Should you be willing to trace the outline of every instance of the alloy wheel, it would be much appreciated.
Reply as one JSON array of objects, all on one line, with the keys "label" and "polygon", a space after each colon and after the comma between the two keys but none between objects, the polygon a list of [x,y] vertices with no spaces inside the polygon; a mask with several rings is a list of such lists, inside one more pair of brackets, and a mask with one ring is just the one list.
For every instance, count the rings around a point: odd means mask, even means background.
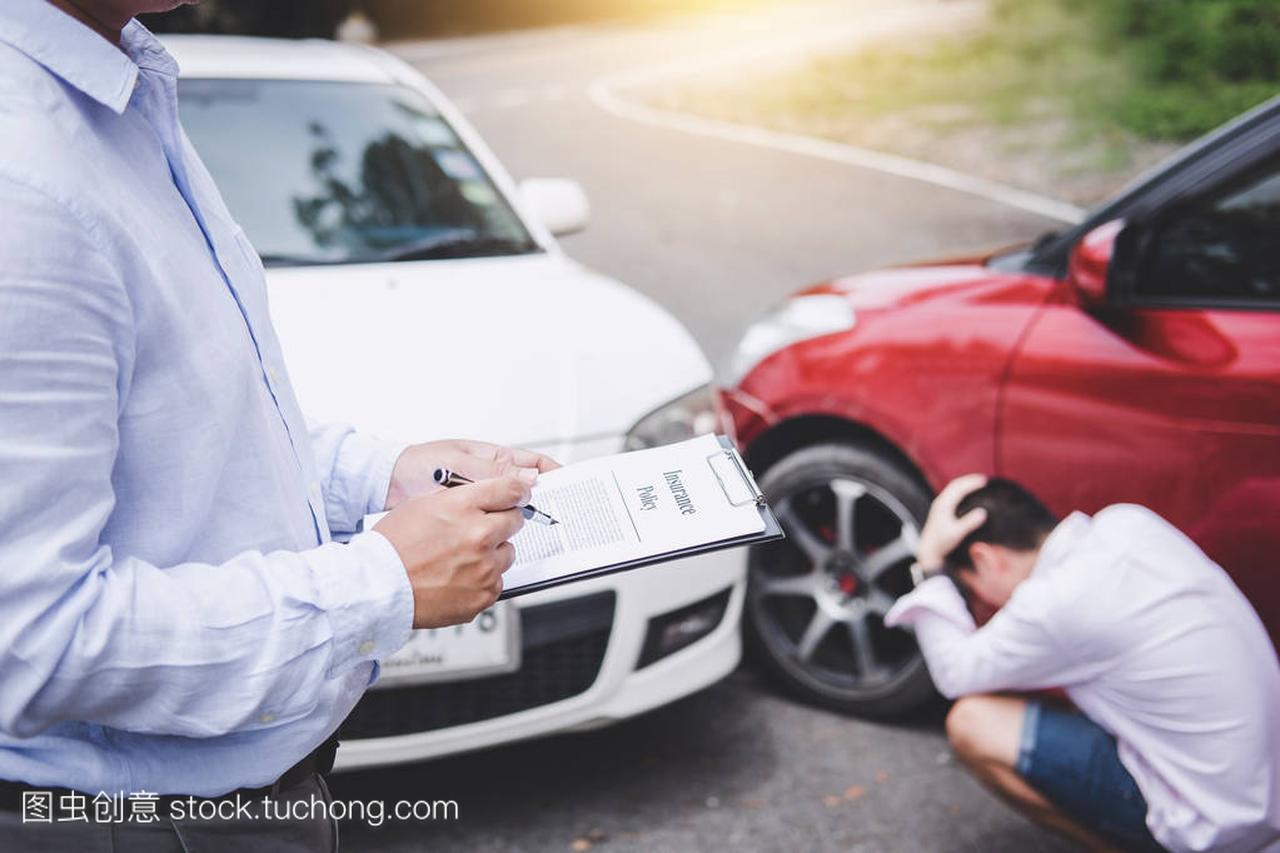
[{"label": "alloy wheel", "polygon": [[842,471],[814,477],[770,498],[788,539],[753,551],[750,563],[749,607],[757,632],[775,660],[794,679],[826,696],[851,699],[884,691],[918,665],[918,649],[910,632],[886,627],[883,619],[897,598],[912,588],[909,567],[918,543],[919,528],[913,515],[900,500],[873,482]]}]

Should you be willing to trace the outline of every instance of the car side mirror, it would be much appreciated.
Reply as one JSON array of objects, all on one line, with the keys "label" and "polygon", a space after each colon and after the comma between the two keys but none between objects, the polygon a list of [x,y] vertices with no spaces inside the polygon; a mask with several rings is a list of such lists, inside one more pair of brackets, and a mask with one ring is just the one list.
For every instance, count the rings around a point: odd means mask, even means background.
[{"label": "car side mirror", "polygon": [[542,223],[553,236],[560,237],[582,231],[588,226],[591,214],[589,201],[583,188],[576,181],[565,179],[535,178],[522,181],[519,188],[522,204],[527,213]]},{"label": "car side mirror", "polygon": [[1067,281],[1077,296],[1082,307],[1089,310],[1107,305],[1107,281],[1116,241],[1125,224],[1123,220],[1113,220],[1097,227],[1085,234],[1077,243],[1070,253],[1068,264]]}]

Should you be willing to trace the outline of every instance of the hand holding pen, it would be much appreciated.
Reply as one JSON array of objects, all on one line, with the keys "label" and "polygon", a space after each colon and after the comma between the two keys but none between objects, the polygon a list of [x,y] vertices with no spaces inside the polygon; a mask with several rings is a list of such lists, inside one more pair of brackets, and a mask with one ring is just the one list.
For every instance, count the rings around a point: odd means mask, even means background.
[{"label": "hand holding pen", "polygon": [[[437,468],[434,472],[434,481],[439,485],[446,488],[451,488],[459,486],[473,484],[473,481],[446,468]],[[526,520],[549,526],[558,524],[558,521],[546,513],[529,504],[518,508]]]}]

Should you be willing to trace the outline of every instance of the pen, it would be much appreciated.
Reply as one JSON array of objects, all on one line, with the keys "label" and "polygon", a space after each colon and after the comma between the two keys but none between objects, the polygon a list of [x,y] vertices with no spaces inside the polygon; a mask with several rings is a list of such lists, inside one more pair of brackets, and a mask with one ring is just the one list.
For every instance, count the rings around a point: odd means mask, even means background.
[{"label": "pen", "polygon": [[[437,484],[447,488],[455,487],[474,483],[475,482],[446,468],[437,468],[434,472],[434,479]],[[554,518],[531,505],[518,507],[525,519],[549,526],[560,523]]]}]

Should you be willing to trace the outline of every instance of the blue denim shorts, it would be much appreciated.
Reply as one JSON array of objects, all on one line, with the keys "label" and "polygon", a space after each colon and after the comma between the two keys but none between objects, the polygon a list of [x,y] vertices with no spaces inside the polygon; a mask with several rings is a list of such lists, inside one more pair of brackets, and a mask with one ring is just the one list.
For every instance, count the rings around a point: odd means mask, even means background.
[{"label": "blue denim shorts", "polygon": [[1163,849],[1152,836],[1146,824],[1147,804],[1133,778],[1120,761],[1115,738],[1084,715],[1032,700],[1027,703],[1018,757],[1014,768],[1025,781],[1065,814],[1100,837],[1125,850],[1140,851],[1158,851]]}]

